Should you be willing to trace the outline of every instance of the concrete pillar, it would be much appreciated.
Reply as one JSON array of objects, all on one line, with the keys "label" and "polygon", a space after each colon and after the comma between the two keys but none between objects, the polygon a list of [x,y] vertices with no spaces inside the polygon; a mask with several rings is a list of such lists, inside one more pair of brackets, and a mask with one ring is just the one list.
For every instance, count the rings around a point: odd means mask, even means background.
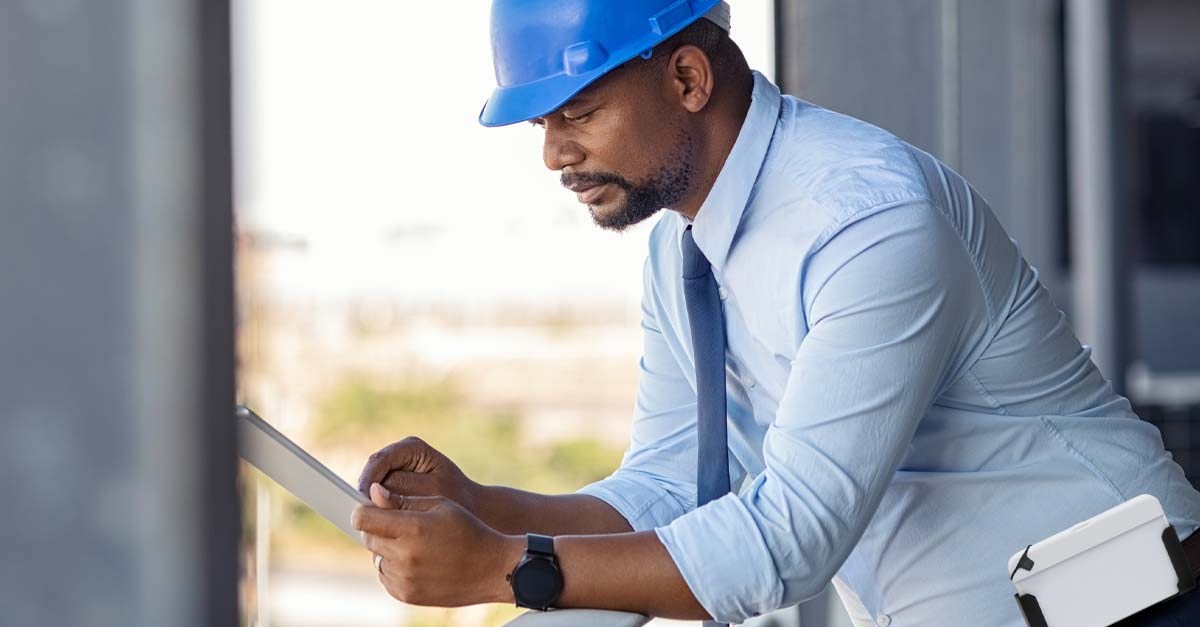
[{"label": "concrete pillar", "polygon": [[235,487],[236,449],[234,442],[228,4],[220,0],[18,0],[0,3],[0,212],[0,478],[0,599],[5,625],[190,626],[237,625],[238,498]]}]

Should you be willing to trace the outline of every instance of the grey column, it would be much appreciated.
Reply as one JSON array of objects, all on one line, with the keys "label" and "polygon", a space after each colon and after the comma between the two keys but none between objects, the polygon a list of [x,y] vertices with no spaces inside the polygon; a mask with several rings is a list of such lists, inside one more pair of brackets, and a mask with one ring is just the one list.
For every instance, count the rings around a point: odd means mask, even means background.
[{"label": "grey column", "polygon": [[1093,348],[1093,360],[1118,391],[1124,390],[1126,359],[1122,343],[1128,288],[1121,258],[1125,205],[1119,131],[1122,122],[1117,87],[1119,74],[1122,4],[1116,0],[1068,0],[1066,6],[1066,28],[1068,99],[1068,163],[1071,229],[1070,235],[1074,300],[1073,324],[1079,339]]},{"label": "grey column", "polygon": [[170,626],[237,625],[238,516],[232,415],[233,383],[228,5],[221,0],[25,0],[0,3],[0,303],[0,565],[0,622],[7,625]]}]

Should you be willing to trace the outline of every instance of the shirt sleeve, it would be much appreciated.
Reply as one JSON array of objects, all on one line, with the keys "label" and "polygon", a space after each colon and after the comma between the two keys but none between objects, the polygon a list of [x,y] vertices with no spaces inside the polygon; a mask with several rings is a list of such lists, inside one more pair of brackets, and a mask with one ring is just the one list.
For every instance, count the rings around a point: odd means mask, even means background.
[{"label": "shirt sleeve", "polygon": [[672,353],[657,321],[657,308],[649,257],[645,265],[642,306],[644,346],[634,412],[630,444],[617,471],[607,478],[584,487],[577,492],[598,497],[613,507],[626,518],[635,531],[649,530],[667,524],[696,505],[696,394]]},{"label": "shirt sleeve", "polygon": [[797,289],[808,330],[797,349],[776,415],[764,438],[764,469],[740,495],[728,494],[656,530],[697,599],[718,620],[737,624],[758,613],[795,604],[818,594],[836,573],[862,535],[906,451],[916,427],[933,402],[967,360],[971,345],[979,343],[988,325],[987,304],[974,265],[955,229],[937,209],[924,202],[889,207],[830,230],[833,234],[811,254],[800,274]]}]

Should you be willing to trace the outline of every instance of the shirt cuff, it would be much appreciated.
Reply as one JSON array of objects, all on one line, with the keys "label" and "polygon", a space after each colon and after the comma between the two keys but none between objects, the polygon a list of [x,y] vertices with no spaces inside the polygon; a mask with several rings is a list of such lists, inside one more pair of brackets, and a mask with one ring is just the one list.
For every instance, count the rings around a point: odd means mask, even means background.
[{"label": "shirt cuff", "polygon": [[763,612],[778,608],[782,602],[783,586],[772,556],[755,521],[744,502],[736,495],[730,493],[680,517],[667,526],[656,529],[657,535],[666,548],[695,597],[716,621],[731,623],[740,623]]},{"label": "shirt cuff", "polygon": [[598,498],[611,506],[626,519],[634,531],[644,531],[668,524],[680,516],[685,511],[679,504],[675,497],[666,491],[623,476],[619,473],[581,488],[575,493],[588,495]]}]

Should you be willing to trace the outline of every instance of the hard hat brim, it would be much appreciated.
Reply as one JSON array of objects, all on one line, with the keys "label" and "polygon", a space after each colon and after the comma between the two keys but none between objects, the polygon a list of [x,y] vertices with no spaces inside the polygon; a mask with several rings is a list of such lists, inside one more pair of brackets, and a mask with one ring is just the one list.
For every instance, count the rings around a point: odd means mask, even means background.
[{"label": "hard hat brim", "polygon": [[574,76],[563,74],[553,76],[531,83],[507,87],[496,87],[482,109],[479,118],[480,123],[486,127],[498,127],[542,117],[553,112],[565,104],[586,87],[616,66],[629,59],[625,59],[611,67],[607,64],[588,73]]}]

